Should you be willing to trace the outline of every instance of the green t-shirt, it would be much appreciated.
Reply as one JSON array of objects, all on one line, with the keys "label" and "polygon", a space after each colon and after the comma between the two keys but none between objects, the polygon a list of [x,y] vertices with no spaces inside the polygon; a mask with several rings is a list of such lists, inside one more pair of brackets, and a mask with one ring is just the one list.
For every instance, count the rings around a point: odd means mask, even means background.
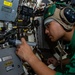
[{"label": "green t-shirt", "polygon": [[75,29],[74,32],[71,42],[67,45],[69,46],[69,50],[71,50],[70,56],[67,57],[71,59],[70,60],[69,64],[66,65],[66,71],[64,73],[58,72],[57,71],[55,75],[75,75]]}]

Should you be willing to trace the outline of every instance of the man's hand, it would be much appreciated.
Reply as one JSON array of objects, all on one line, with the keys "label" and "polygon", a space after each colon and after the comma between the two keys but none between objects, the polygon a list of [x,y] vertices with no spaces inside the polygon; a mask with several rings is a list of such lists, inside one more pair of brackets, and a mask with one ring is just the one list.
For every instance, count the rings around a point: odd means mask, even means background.
[{"label": "man's hand", "polygon": [[58,64],[58,60],[53,57],[49,57],[51,58],[48,58],[47,63],[49,64],[53,64],[55,66],[59,65]]},{"label": "man's hand", "polygon": [[26,61],[30,60],[31,58],[34,54],[30,46],[29,46],[24,38],[21,38],[21,40],[22,44],[17,46],[16,54],[23,60]]}]

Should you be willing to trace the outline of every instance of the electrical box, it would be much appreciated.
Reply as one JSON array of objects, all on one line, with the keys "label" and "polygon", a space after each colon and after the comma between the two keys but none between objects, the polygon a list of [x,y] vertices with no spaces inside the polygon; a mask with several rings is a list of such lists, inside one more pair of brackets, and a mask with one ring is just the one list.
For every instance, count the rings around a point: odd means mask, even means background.
[{"label": "electrical box", "polygon": [[19,2],[19,0],[0,0],[0,20],[6,21],[10,21],[14,22],[16,18],[17,14],[17,9]]}]

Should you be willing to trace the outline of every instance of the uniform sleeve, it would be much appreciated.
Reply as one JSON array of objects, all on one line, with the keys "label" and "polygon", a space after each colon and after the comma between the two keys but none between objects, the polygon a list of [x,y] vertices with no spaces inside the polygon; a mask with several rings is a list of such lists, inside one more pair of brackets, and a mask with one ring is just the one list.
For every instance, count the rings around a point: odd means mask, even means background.
[{"label": "uniform sleeve", "polygon": [[64,73],[58,72],[57,71],[55,75],[75,75],[75,53],[72,58],[70,60],[69,64],[67,64],[65,68],[66,68],[65,72]]},{"label": "uniform sleeve", "polygon": [[75,75],[75,71],[74,73],[66,73],[56,72],[56,74],[54,75]]}]

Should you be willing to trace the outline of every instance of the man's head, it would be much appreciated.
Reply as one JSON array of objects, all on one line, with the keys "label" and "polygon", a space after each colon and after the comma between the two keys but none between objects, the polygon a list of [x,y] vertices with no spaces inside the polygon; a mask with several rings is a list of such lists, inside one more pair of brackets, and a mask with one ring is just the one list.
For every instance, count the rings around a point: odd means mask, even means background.
[{"label": "man's head", "polygon": [[[48,7],[44,16],[44,23],[45,27],[47,27],[45,32],[47,33],[50,38],[52,38],[52,34],[53,36],[54,34],[55,38],[54,40],[50,39],[53,41],[55,41],[62,37],[64,35],[60,35],[66,30],[68,31],[72,30],[73,26],[75,23],[75,12],[72,8],[68,7],[66,7],[62,9],[60,9],[56,8],[56,7],[55,3],[54,5],[52,5],[49,7]],[[51,27],[54,26],[55,26],[54,29],[53,31]],[[49,32],[46,31],[49,30]],[[55,32],[55,33],[52,32],[56,31]],[[53,26],[53,24],[54,24],[54,25]],[[58,34],[59,34],[59,35],[58,36]]]}]

